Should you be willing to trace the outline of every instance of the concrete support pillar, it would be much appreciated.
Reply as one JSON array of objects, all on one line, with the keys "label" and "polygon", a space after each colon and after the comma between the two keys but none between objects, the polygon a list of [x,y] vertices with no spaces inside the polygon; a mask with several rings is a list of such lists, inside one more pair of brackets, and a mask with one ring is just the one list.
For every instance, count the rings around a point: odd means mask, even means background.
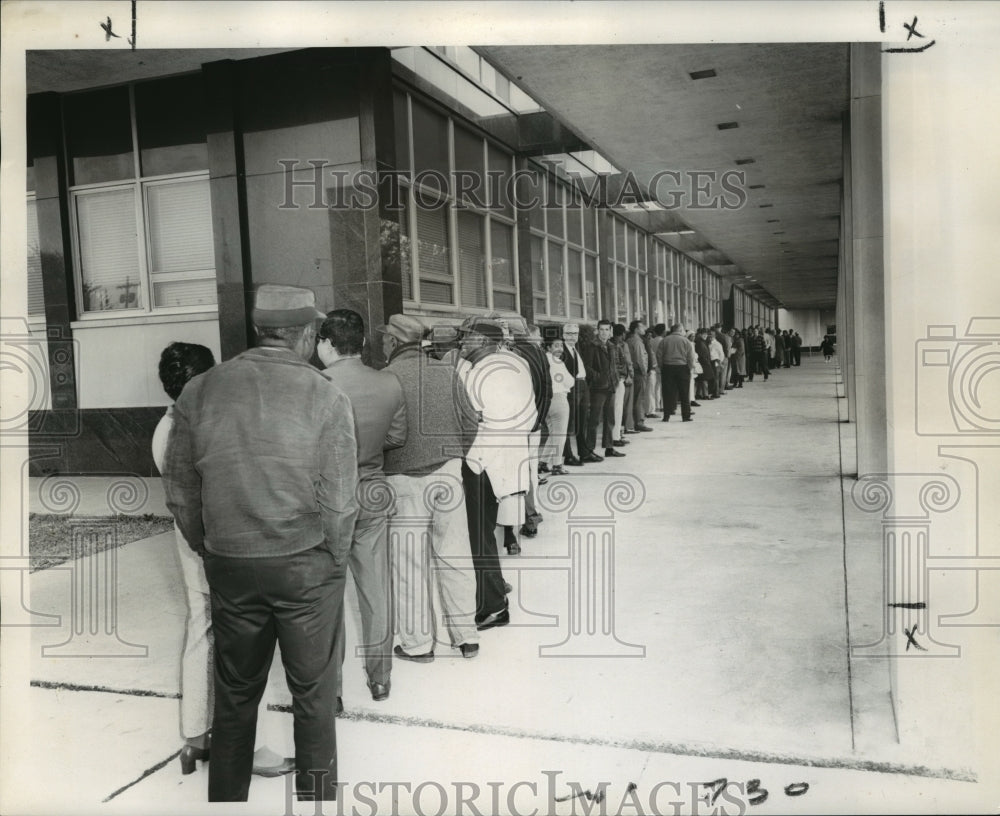
[{"label": "concrete support pillar", "polygon": [[30,95],[27,106],[28,149],[35,169],[36,199],[47,333],[49,383],[52,410],[75,410],[79,406],[75,372],[75,350],[70,323],[74,315],[74,287],[70,260],[67,256],[72,246],[69,235],[68,200],[59,96],[54,93]]},{"label": "concrete support pillar", "polygon": [[229,359],[255,343],[250,320],[253,298],[253,284],[250,257],[243,140],[236,103],[239,73],[235,62],[228,60],[203,65],[207,117],[206,130],[213,223],[221,358]]},{"label": "concrete support pillar", "polygon": [[881,51],[878,43],[856,43],[850,47],[850,188],[849,199],[851,234],[848,283],[853,283],[853,297],[848,304],[849,310],[853,309],[854,383],[856,390],[857,446],[858,474],[885,472],[888,465],[887,431],[886,338],[881,147],[882,138]]}]

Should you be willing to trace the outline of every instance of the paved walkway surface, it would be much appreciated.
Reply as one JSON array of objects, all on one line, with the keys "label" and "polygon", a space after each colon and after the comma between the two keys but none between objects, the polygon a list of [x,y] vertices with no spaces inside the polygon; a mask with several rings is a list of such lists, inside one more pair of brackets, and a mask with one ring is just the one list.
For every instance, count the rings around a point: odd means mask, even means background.
[{"label": "paved walkway surface", "polygon": [[[539,498],[545,520],[520,557],[503,557],[505,576],[513,585],[511,626],[483,632],[480,656],[470,662],[440,643],[433,664],[394,663],[391,698],[378,704],[368,696],[359,662],[348,649],[344,691],[346,713],[337,726],[343,800],[325,813],[818,813],[995,812],[997,781],[981,779],[960,752],[952,763],[931,762],[896,741],[884,662],[850,660],[846,634],[863,635],[881,618],[880,573],[870,546],[853,550],[844,533],[867,535],[845,507],[838,374],[816,358],[703,404],[692,423],[650,421],[654,432],[628,437],[627,456],[551,479]],[[25,655],[3,692],[21,701],[11,724],[24,737],[4,740],[6,779],[31,780],[2,809],[6,813],[206,813],[207,764],[190,777],[179,774],[179,668],[185,611],[172,532],[30,575],[24,581],[22,608],[3,622]],[[165,513],[159,479],[29,479],[27,503],[31,511],[74,513],[86,530],[109,512]],[[292,753],[288,691],[276,664],[259,730],[278,752]],[[289,779],[254,779],[249,805],[210,812],[315,813],[289,799]],[[359,641],[357,599],[348,582],[348,645]],[[697,798],[716,793],[714,808]]]}]

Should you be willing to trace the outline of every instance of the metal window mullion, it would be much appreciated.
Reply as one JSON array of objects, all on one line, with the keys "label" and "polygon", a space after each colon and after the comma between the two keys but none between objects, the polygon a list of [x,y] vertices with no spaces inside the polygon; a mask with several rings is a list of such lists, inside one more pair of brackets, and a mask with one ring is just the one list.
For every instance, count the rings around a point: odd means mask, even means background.
[{"label": "metal window mullion", "polygon": [[[567,204],[565,200],[561,208],[562,222],[562,233],[565,240],[562,246],[562,266],[563,270],[564,308],[563,316],[569,318],[571,314],[570,289],[569,250],[568,217]],[[569,197],[572,198],[573,190],[569,187]]]},{"label": "metal window mullion", "polygon": [[[483,242],[484,252],[484,269],[486,290],[487,308],[493,311],[494,307],[493,278],[492,263],[493,259],[492,248],[492,215],[488,209],[483,222],[484,238]],[[489,168],[488,144],[484,137],[482,141],[483,151],[483,166],[488,174]],[[489,176],[485,175],[484,183],[488,182]],[[490,191],[487,189],[487,196]]]},{"label": "metal window mullion", "polygon": [[[152,264],[148,253],[150,244],[149,237],[148,209],[145,198],[145,189],[142,184],[135,99],[135,86],[130,82],[128,86],[129,109],[134,177],[135,206],[136,214],[137,253],[139,266],[140,300],[139,308],[151,313],[154,305],[150,272]],[[145,299],[145,305],[141,302]]]},{"label": "metal window mullion", "polygon": [[415,303],[421,303],[420,280],[419,243],[417,227],[416,200],[413,183],[415,160],[413,125],[412,94],[406,92],[407,112],[407,141],[409,176],[409,183],[407,187],[407,197],[408,203],[407,212],[410,240],[411,297]]},{"label": "metal window mullion", "polygon": [[[453,305],[461,307],[463,305],[461,279],[459,264],[459,251],[457,210],[451,191],[447,191],[444,196],[447,203],[447,215],[450,234],[449,238],[450,258],[449,266],[452,274],[454,288]],[[448,150],[449,172],[448,176],[453,182],[455,166],[454,121],[448,116]]]}]

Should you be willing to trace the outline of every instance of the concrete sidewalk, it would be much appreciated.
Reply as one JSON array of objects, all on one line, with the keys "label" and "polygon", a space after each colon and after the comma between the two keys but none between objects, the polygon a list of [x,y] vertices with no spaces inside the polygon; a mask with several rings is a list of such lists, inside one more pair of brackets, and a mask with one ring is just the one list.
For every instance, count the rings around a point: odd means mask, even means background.
[{"label": "concrete sidewalk", "polygon": [[[630,436],[625,458],[592,465],[552,480],[539,497],[545,519],[538,538],[523,541],[524,555],[502,558],[506,577],[513,585],[511,626],[483,632],[481,655],[470,662],[442,644],[432,665],[395,662],[390,700],[374,703],[350,647],[344,677],[345,718],[337,723],[345,800],[370,813],[363,781],[426,783],[422,801],[401,797],[396,812],[437,812],[442,784],[455,812],[458,782],[480,785],[479,812],[572,812],[573,801],[557,802],[576,780],[583,790],[607,781],[606,813],[617,812],[632,781],[643,812],[651,813],[649,794],[658,783],[677,783],[690,801],[689,782],[758,780],[770,795],[753,812],[987,812],[994,780],[979,781],[962,754],[951,764],[926,765],[920,752],[896,744],[883,662],[858,665],[848,657],[847,628],[862,633],[881,615],[878,569],[845,546],[845,516],[835,366],[807,361],[702,405],[693,424],[651,422],[654,432]],[[185,610],[171,533],[32,575],[30,581],[26,703],[32,714],[23,750],[9,758],[28,779],[42,779],[53,764],[71,792],[63,801],[51,786],[31,791],[10,812],[197,813],[205,799],[207,770],[182,778],[177,762],[179,667]],[[75,484],[80,498],[62,502],[79,516],[103,515],[101,507],[135,506],[133,512],[165,513],[159,480],[142,480],[129,503],[109,492],[114,480],[49,478],[29,484],[29,508],[52,513],[55,479]],[[265,726],[292,753],[288,691],[277,668],[271,678],[276,705]],[[286,813],[285,781],[254,779],[250,812]],[[352,582],[348,582],[348,646],[359,641],[359,615]],[[742,812],[754,802],[731,787],[722,812]],[[582,586],[604,600],[594,608],[571,601]],[[660,786],[659,812],[673,812],[674,787]],[[809,791],[793,798],[783,792],[792,783],[808,783]],[[92,587],[107,605],[79,603]],[[499,806],[490,803],[489,781],[499,783]],[[560,772],[554,795],[544,771]],[[712,812],[685,802],[677,812]],[[854,584],[847,605],[845,564]]]}]

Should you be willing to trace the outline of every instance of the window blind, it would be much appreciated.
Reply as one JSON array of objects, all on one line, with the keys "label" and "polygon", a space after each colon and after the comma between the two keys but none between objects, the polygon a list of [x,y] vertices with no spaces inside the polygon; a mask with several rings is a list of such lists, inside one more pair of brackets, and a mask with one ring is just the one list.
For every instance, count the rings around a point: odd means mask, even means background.
[{"label": "window blind", "polygon": [[141,275],[138,254],[134,190],[130,188],[83,194],[76,196],[77,224],[79,237],[84,311],[98,311],[137,308],[141,306]]},{"label": "window blind", "polygon": [[467,211],[460,211],[458,215],[459,272],[461,285],[461,305],[481,307],[487,306],[484,239],[483,235],[485,222],[483,217]]},{"label": "window blind", "polygon": [[27,260],[28,316],[44,315],[44,306],[43,283],[36,202],[33,198],[27,201]]},{"label": "window blind", "polygon": [[151,274],[213,270],[215,265],[209,184],[207,178],[189,181],[150,185],[146,188],[148,212],[151,270]]}]

